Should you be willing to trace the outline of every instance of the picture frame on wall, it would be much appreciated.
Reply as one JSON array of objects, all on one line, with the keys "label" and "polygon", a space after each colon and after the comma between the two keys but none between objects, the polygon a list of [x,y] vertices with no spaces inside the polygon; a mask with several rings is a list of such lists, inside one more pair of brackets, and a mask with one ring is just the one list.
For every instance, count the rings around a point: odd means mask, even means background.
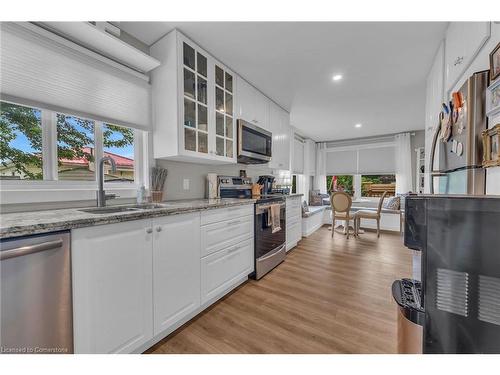
[{"label": "picture frame on wall", "polygon": [[493,127],[482,132],[483,148],[483,160],[482,164],[483,168],[486,168],[496,166],[500,166],[500,123]]},{"label": "picture frame on wall", "polygon": [[498,43],[496,47],[494,49],[489,55],[490,59],[490,82],[494,81],[494,80],[500,76],[500,43]]}]

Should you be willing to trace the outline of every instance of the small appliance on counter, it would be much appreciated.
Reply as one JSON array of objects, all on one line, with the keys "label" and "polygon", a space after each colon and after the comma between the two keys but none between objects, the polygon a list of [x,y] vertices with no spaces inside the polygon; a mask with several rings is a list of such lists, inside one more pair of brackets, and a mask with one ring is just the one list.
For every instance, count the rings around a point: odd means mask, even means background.
[{"label": "small appliance on counter", "polygon": [[257,182],[257,184],[262,185],[262,194],[264,195],[273,194],[273,184],[275,180],[275,177],[271,175],[262,175],[264,176],[259,176],[259,178]]},{"label": "small appliance on counter", "polygon": [[[424,311],[422,353],[500,353],[500,254],[498,246],[500,242],[498,227],[500,220],[500,196],[421,195],[407,197],[405,203],[406,226],[405,231],[405,245],[412,249],[421,250],[422,254],[421,272],[422,276],[421,294],[414,291],[419,289],[417,283],[412,291],[415,304],[414,309]],[[397,302],[401,293],[393,288],[393,293]],[[412,345],[417,344],[418,338],[412,338]],[[403,329],[401,335],[408,335]],[[406,287],[413,288],[407,282]]]},{"label": "small appliance on counter", "polygon": [[[286,254],[286,210],[285,197],[282,195],[270,195],[264,194],[258,197],[252,195],[252,179],[247,177],[225,176],[219,176],[218,180],[219,198],[239,198],[256,199],[254,211],[255,216],[254,221],[254,253],[255,271],[251,276],[256,279],[259,279],[269,272],[282,262],[284,261]],[[275,216],[276,221],[270,216],[272,210],[279,212],[279,218]],[[279,225],[275,222],[279,220]]]}]

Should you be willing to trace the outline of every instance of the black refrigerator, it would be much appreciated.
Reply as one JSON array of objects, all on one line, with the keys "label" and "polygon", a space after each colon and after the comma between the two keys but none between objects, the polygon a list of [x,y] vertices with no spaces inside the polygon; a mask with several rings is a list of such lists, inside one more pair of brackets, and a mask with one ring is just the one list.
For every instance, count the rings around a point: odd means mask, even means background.
[{"label": "black refrigerator", "polygon": [[405,244],[408,248],[422,251],[422,306],[425,316],[423,324],[423,353],[500,353],[500,196],[469,196],[424,195],[407,197],[405,204]]}]

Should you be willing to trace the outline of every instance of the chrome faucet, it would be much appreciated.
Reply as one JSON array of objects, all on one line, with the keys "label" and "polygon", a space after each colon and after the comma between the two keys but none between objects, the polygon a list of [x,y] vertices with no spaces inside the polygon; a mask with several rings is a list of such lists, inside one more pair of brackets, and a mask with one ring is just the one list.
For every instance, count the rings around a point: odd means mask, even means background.
[{"label": "chrome faucet", "polygon": [[111,165],[112,172],[115,173],[116,171],[116,165],[115,160],[108,156],[104,156],[99,160],[98,165],[98,179],[97,202],[97,207],[105,207],[107,199],[113,199],[117,197],[115,194],[106,194],[103,187],[104,175],[104,162],[109,161]]}]

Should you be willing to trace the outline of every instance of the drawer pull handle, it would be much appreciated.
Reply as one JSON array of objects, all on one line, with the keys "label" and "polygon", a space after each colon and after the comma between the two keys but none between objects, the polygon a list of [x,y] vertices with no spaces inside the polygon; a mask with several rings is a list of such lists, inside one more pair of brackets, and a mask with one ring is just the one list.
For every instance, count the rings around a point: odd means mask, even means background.
[{"label": "drawer pull handle", "polygon": [[228,250],[228,253],[232,253],[240,249],[242,246],[236,246]]},{"label": "drawer pull handle", "polygon": [[147,228],[146,231],[146,233],[151,234],[153,231],[153,229],[151,228]]},{"label": "drawer pull handle", "polygon": [[230,226],[231,226],[241,223],[241,220],[233,220],[235,221],[228,222],[227,225]]}]

